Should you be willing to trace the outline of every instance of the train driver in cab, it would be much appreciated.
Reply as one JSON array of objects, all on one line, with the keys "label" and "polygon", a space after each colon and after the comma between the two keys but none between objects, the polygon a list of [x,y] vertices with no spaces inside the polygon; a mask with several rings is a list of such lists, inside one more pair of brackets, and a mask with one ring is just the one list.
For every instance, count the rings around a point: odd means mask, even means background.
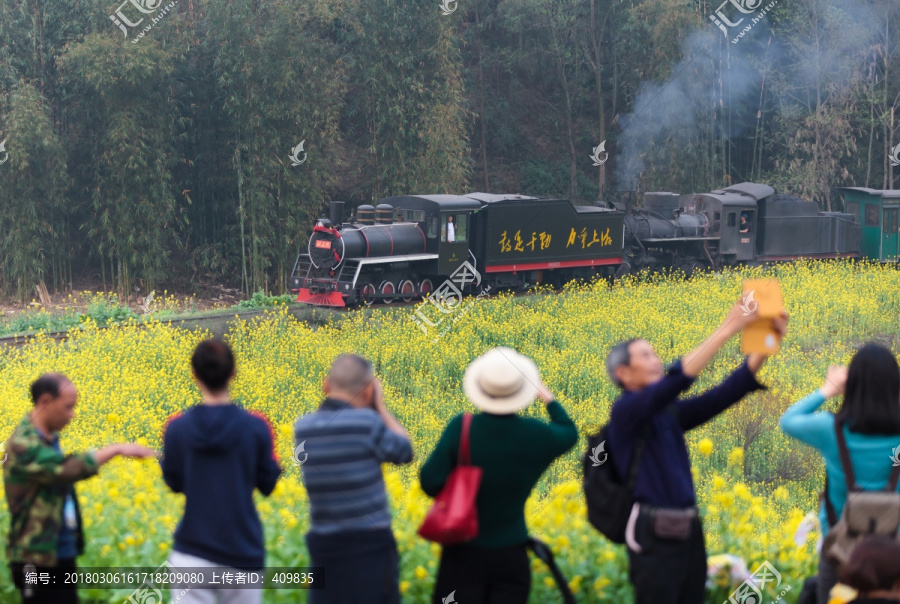
[{"label": "train driver in cab", "polygon": [[452,215],[448,215],[446,223],[442,233],[442,241],[453,242],[456,240],[455,229],[455,225]]}]

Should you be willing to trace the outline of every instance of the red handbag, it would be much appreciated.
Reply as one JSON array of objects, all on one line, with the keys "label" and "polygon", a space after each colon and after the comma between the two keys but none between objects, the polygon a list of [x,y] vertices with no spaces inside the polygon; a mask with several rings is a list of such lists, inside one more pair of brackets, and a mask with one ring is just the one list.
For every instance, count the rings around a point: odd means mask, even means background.
[{"label": "red handbag", "polygon": [[476,500],[482,477],[483,468],[471,466],[470,441],[469,437],[472,415],[467,413],[463,418],[458,464],[450,474],[442,490],[437,496],[418,533],[423,538],[446,545],[456,544],[470,541],[478,535],[478,521]]}]

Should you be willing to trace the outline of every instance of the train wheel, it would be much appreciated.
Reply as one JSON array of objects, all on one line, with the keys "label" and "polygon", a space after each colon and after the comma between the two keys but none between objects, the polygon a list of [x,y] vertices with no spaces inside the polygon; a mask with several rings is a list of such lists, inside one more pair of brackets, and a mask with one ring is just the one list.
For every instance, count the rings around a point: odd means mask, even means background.
[{"label": "train wheel", "polygon": [[618,278],[622,277],[626,275],[630,272],[632,267],[629,262],[623,262],[618,268],[614,274],[614,278]]},{"label": "train wheel", "polygon": [[433,282],[429,279],[423,279],[419,284],[419,292],[423,298],[427,297],[430,293],[434,291]]},{"label": "train wheel", "polygon": [[695,272],[705,270],[705,264],[700,262],[688,262],[681,265],[686,278],[692,278]]},{"label": "train wheel", "polygon": [[410,302],[414,299],[415,289],[415,284],[410,280],[404,280],[399,283],[397,289],[401,295],[401,300],[405,302]]},{"label": "train wheel", "polygon": [[[393,294],[397,292],[395,285],[389,281],[385,281],[380,284],[379,290],[381,294]],[[396,298],[391,297],[387,298],[383,298],[384,304],[389,304],[393,302]]]},{"label": "train wheel", "polygon": [[366,306],[371,306],[374,301],[373,295],[377,292],[373,284],[368,282],[363,284],[360,288],[360,298]]}]

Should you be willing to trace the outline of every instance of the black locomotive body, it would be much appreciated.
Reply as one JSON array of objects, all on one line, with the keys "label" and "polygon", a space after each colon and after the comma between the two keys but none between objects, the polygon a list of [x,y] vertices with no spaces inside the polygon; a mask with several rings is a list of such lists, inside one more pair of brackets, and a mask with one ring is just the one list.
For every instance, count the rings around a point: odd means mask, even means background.
[{"label": "black locomotive body", "polygon": [[332,202],[330,218],[317,222],[306,253],[299,256],[289,282],[300,302],[328,306],[352,305],[360,302],[408,300],[426,296],[455,274],[461,292],[472,293],[504,287],[517,289],[540,283],[558,284],[576,277],[610,276],[622,263],[624,213],[594,206],[573,206],[568,200],[478,193],[466,195],[401,196],[383,199],[377,207],[360,206],[353,220],[343,225],[343,203]]},{"label": "black locomotive body", "polygon": [[646,193],[643,208],[626,210],[625,233],[626,247],[624,271],[680,267],[688,273],[699,267],[716,269],[741,263],[754,264],[810,258],[860,257],[860,230],[855,215],[833,212],[820,212],[817,204],[789,195],[776,195],[774,189],[767,185],[748,182],[702,194]]},{"label": "black locomotive body", "polygon": [[308,253],[299,255],[290,279],[290,287],[300,302],[326,306],[351,306],[361,302],[421,299],[448,283],[457,295],[501,288],[522,289],[532,284],[558,285],[574,278],[608,277],[637,271],[679,267],[689,274],[698,267],[716,269],[741,263],[753,264],[807,258],[860,257],[860,228],[855,215],[819,211],[817,204],[786,195],[778,195],[766,184],[744,183],[702,194],[646,193],[642,208],[617,203],[614,210],[595,206],[575,206],[568,200],[478,193],[466,195],[401,196],[383,199],[377,207],[360,205],[353,220],[343,224],[343,202],[332,202],[330,219],[320,219],[310,239]]}]

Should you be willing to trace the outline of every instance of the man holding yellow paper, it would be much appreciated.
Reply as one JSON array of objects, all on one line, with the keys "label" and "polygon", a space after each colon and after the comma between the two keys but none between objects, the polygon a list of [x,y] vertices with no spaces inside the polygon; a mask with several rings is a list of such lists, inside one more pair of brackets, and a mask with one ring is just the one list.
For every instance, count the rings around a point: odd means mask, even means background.
[{"label": "man holding yellow paper", "polygon": [[[679,399],[727,341],[759,318],[757,308],[747,304],[746,297],[733,307],[721,325],[699,346],[664,372],[662,363],[650,343],[643,339],[634,339],[615,345],[608,356],[607,369],[612,381],[623,390],[613,405],[608,426],[609,456],[620,479],[629,475],[633,457],[637,454],[634,493],[635,501],[626,531],[631,581],[635,588],[635,604],[695,604],[704,600],[707,568],[704,537],[697,507],[685,432],[705,423],[751,392],[764,387],[754,378],[768,356],[755,351],[722,383],[697,396]],[[776,335],[775,349],[786,331],[787,315],[782,310],[776,319],[764,319]]]}]

